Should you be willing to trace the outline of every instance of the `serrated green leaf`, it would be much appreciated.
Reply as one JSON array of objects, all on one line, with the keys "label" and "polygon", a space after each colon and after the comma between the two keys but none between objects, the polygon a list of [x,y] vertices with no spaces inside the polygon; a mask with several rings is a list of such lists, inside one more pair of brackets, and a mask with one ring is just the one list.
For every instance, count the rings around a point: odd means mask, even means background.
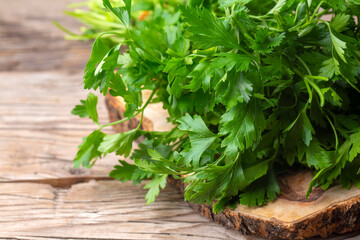
[{"label": "serrated green leaf", "polygon": [[334,58],[329,58],[329,59],[324,61],[322,64],[323,65],[321,69],[320,70],[320,75],[330,79],[331,78],[335,75],[339,75],[340,73],[339,66],[339,62]]},{"label": "serrated green leaf", "polygon": [[210,67],[209,68],[209,63],[205,62],[200,62],[194,69],[193,71],[189,73],[188,77],[192,78],[191,83],[187,86],[192,92],[196,92],[202,86],[203,91],[207,91],[210,88],[211,80],[214,71],[215,70]]},{"label": "serrated green leaf", "polygon": [[185,21],[189,26],[188,31],[193,34],[189,37],[193,42],[201,48],[206,49],[214,47],[222,46],[232,48],[236,48],[240,49],[241,47],[233,36],[227,31],[222,22],[218,18],[214,17],[210,11],[205,8],[202,9],[198,7],[180,7]]},{"label": "serrated green leaf", "polygon": [[218,0],[219,4],[221,8],[228,7],[230,7],[234,5],[234,4],[245,5],[253,0]]},{"label": "serrated green leaf", "polygon": [[248,205],[249,207],[253,207],[257,205],[261,205],[265,204],[269,201],[266,199],[273,201],[276,197],[276,195],[280,193],[280,189],[276,181],[273,171],[269,171],[269,174],[268,174],[264,177],[260,179],[250,186],[245,192],[240,194],[240,203],[244,205]]},{"label": "serrated green leaf", "polygon": [[160,188],[163,189],[165,188],[167,182],[166,181],[167,175],[155,175],[155,177],[149,182],[144,186],[144,189],[149,189],[145,197],[146,201],[147,199],[147,204],[149,204],[155,201],[155,198],[159,195],[160,191]]},{"label": "serrated green leaf", "polygon": [[267,14],[273,14],[275,12],[281,12],[282,7],[286,4],[287,0],[278,0],[276,4]]},{"label": "serrated green leaf", "polygon": [[76,105],[71,112],[74,115],[76,115],[83,118],[84,117],[88,117],[89,115],[86,109],[86,101],[84,100],[80,100],[81,104],[80,105]]},{"label": "serrated green leaf", "polygon": [[274,49],[276,47],[280,46],[280,45],[285,37],[285,34],[283,33],[278,34],[276,37],[271,37],[270,34],[270,30],[267,28],[262,28],[258,29],[255,36],[255,40],[252,46],[250,47],[253,49],[257,52],[264,55],[267,54],[271,53]]},{"label": "serrated green leaf", "polygon": [[102,43],[101,38],[102,35],[107,34],[103,32],[103,34],[99,35],[95,41],[93,48],[92,54],[89,61],[86,66],[84,78],[84,87],[87,89],[95,89],[100,88],[100,92],[105,95],[107,92],[109,87],[109,83],[115,74],[114,71],[117,65],[117,60],[119,56],[122,43],[116,45],[112,48],[104,55],[105,50],[108,47]]},{"label": "serrated green leaf", "polygon": [[105,157],[108,153],[115,152],[119,155],[123,155],[125,157],[129,156],[130,153],[132,149],[132,142],[133,142],[136,135],[136,131],[132,130],[132,131],[122,133],[107,135],[104,137],[98,149],[98,151],[102,153],[103,153]]},{"label": "serrated green leaf", "polygon": [[352,162],[360,153],[360,133],[358,132],[359,133],[355,133],[350,136],[351,146],[349,154],[349,161]]},{"label": "serrated green leaf", "polygon": [[124,4],[125,2],[125,7],[113,7],[109,0],[103,0],[103,2],[104,6],[114,13],[121,21],[125,26],[129,27],[130,23],[131,7],[131,0],[123,0]]},{"label": "serrated green leaf", "polygon": [[225,68],[226,71],[230,71],[235,68],[237,72],[243,72],[248,70],[251,62],[252,58],[248,56],[243,54],[225,53],[218,53],[220,54],[216,54],[216,58],[213,59],[211,64],[211,68],[215,69],[216,68]]},{"label": "serrated green leaf", "polygon": [[182,151],[181,154],[184,158],[185,163],[188,164],[192,162],[195,167],[198,167],[200,158],[202,155],[210,146],[217,139],[216,135],[209,130],[202,119],[196,115],[192,118],[188,113],[177,121],[181,124],[177,127],[184,131],[189,131],[190,144],[191,146]]},{"label": "serrated green leaf", "polygon": [[237,73],[233,71],[232,72],[226,73],[223,77],[217,84],[215,88],[216,94],[216,101],[225,105],[229,108],[231,108],[240,102],[240,103],[245,102],[249,102],[251,97],[253,88],[251,82],[247,79],[243,73]]},{"label": "serrated green leaf", "polygon": [[122,182],[133,181],[134,184],[139,184],[143,180],[149,179],[149,178],[153,176],[153,174],[148,172],[146,172],[140,169],[135,165],[130,164],[125,161],[121,160],[119,161],[120,165],[115,165],[114,167],[115,169],[111,171],[109,175],[110,177],[116,179],[114,180],[119,180]]},{"label": "serrated green leaf", "polygon": [[346,9],[346,1],[342,0],[326,0],[326,4],[327,3],[335,10],[345,11]]},{"label": "serrated green leaf", "polygon": [[306,161],[309,167],[310,166],[314,166],[316,170],[323,169],[328,167],[332,164],[333,156],[333,152],[329,151],[327,151],[322,147],[321,147],[319,142],[317,140],[313,140],[309,146],[306,150]]},{"label": "serrated green leaf", "polygon": [[240,103],[226,112],[222,117],[220,123],[220,129],[219,133],[223,135],[227,135],[220,146],[225,147],[224,153],[228,156],[233,157],[240,151],[250,148],[254,148],[260,142],[261,134],[265,127],[265,119],[262,111],[260,110],[258,100],[252,100],[248,103]]},{"label": "serrated green leaf", "polygon": [[74,167],[77,168],[81,166],[83,166],[89,168],[93,165],[93,161],[100,157],[101,157],[102,153],[98,151],[98,148],[102,141],[105,135],[105,134],[98,130],[94,131],[88,136],[83,139],[83,143],[77,148],[79,148],[77,153],[73,161],[74,163]]},{"label": "serrated green leaf", "polygon": [[331,29],[331,27],[329,27],[330,31],[331,38],[333,46],[333,47],[340,58],[346,63],[347,63],[346,59],[345,58],[345,50],[347,47],[345,42],[341,40],[337,37],[334,34]]},{"label": "serrated green leaf", "polygon": [[92,93],[89,93],[86,100],[85,101],[85,107],[87,112],[89,116],[95,123],[99,125],[98,118],[97,107],[98,99],[96,95]]},{"label": "serrated green leaf", "polygon": [[346,31],[349,23],[350,17],[350,15],[347,15],[342,13],[337,15],[331,20],[330,25],[332,28],[333,29],[338,32]]}]

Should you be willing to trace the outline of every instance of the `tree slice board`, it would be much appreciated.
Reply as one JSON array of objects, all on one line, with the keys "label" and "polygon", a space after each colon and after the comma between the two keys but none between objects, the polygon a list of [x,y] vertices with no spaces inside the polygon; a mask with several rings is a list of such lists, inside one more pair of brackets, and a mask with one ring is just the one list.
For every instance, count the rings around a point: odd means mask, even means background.
[{"label": "tree slice board", "polygon": [[[305,195],[308,185],[312,178],[312,171],[304,171],[296,173],[291,173],[277,177],[281,192],[280,196],[275,201],[260,207],[248,207],[243,205],[239,205],[234,209],[226,209],[218,214],[213,213],[212,205],[188,203],[195,211],[224,226],[248,235],[257,235],[269,239],[305,239],[315,237],[320,237],[324,238],[328,237],[332,234],[342,234],[354,231],[360,229],[360,189],[353,187],[348,190],[344,189],[340,186],[336,185],[325,191],[319,188],[315,188],[309,198],[305,200]],[[143,114],[146,120],[142,126],[144,130],[153,131],[167,130],[172,128],[171,124],[161,124],[161,129],[158,129],[157,122],[163,122],[167,117],[167,113],[162,109],[161,105],[157,105],[149,114]],[[123,100],[119,97],[113,97],[107,94],[106,103],[109,110],[109,116],[111,121],[116,121],[122,118],[125,107]],[[181,191],[184,192],[184,183],[171,177],[167,180]],[[122,131],[130,129],[136,126],[129,123],[120,125],[116,127],[116,131]]]}]

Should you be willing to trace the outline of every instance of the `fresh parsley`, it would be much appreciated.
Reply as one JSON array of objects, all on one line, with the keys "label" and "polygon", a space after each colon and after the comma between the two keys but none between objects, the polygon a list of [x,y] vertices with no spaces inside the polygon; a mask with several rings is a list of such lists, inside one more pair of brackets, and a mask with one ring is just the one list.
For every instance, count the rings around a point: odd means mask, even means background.
[{"label": "fresh parsley", "polygon": [[[197,203],[215,203],[214,208],[217,212],[234,202],[251,206],[261,205],[274,200],[280,192],[275,176],[287,170],[313,169],[314,177],[309,187],[308,194],[316,187],[328,188],[337,181],[347,188],[354,184],[360,187],[360,97],[359,90],[360,68],[360,2],[355,0],[187,0],[133,0],[116,1],[112,0],[89,0],[83,4],[89,7],[89,11],[76,9],[68,14],[82,20],[87,26],[80,35],[68,32],[70,38],[81,39],[95,39],[91,56],[85,70],[84,87],[124,98],[126,105],[125,118],[117,122],[100,125],[96,111],[97,97],[92,93],[75,108],[72,113],[81,117],[89,117],[100,127],[84,139],[74,160],[75,166],[91,167],[96,160],[112,152],[125,157],[131,154],[132,164],[122,160],[109,175],[117,180],[139,182],[146,179],[153,179],[144,186],[149,190],[146,196],[147,203],[151,203],[166,184],[166,177],[170,175],[183,180],[186,185],[185,199]],[[141,129],[144,111],[148,105],[160,101],[169,114],[169,121],[174,124],[174,129],[168,132],[147,132]],[[139,115],[140,119],[139,125],[128,132],[109,135],[102,132],[103,128],[127,121]],[[144,90],[151,90],[152,94],[146,102],[141,101]],[[133,149],[132,142],[142,136],[144,140],[137,149]]]}]

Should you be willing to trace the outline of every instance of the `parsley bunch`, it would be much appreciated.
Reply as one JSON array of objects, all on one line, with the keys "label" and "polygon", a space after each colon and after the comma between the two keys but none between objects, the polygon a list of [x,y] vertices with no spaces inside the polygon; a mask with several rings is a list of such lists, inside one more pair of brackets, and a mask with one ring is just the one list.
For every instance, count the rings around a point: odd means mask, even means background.
[{"label": "parsley bunch", "polygon": [[[185,199],[195,203],[214,203],[215,212],[234,203],[246,204],[250,206],[261,205],[274,200],[280,191],[275,176],[288,171],[298,171],[309,168],[315,171],[307,195],[315,187],[329,188],[334,182],[339,182],[347,189],[353,184],[360,187],[360,131],[359,112],[360,38],[359,30],[360,2],[356,0],[193,0],[122,1],[102,0],[104,9],[82,13],[95,14],[98,18],[81,19],[90,26],[83,34],[103,32],[95,39],[91,56],[85,70],[84,87],[124,98],[126,105],[125,118],[119,121],[103,125],[99,123],[96,109],[97,97],[91,93],[75,107],[72,113],[81,117],[90,117],[99,127],[84,139],[74,160],[75,166],[91,167],[97,159],[113,152],[120,156],[132,158],[133,164],[123,161],[110,173],[111,178],[138,183],[146,179],[152,179],[144,187],[149,190],[146,197],[148,203],[152,202],[166,184],[168,174],[186,182]],[[160,101],[169,114],[168,121],[174,124],[174,129],[168,132],[143,131],[141,127],[144,111],[148,105]],[[103,128],[130,120],[137,115],[141,116],[139,125],[130,131],[109,135],[102,132]],[[144,135],[144,140],[137,149],[132,149],[133,141]],[[145,103],[141,100],[144,90],[153,92]]]}]

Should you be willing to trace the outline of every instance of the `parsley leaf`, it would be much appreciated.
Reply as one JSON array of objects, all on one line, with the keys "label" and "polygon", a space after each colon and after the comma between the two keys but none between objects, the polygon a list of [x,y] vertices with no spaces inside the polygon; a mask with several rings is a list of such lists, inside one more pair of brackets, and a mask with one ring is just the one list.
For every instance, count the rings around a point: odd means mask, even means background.
[{"label": "parsley leaf", "polygon": [[240,194],[240,202],[241,204],[251,206],[262,205],[268,201],[267,199],[269,199],[269,201],[273,201],[276,197],[276,195],[280,193],[280,189],[276,181],[274,173],[271,171],[269,171],[269,174],[262,178],[256,181],[251,187],[252,188],[247,189],[244,193]]},{"label": "parsley leaf", "polygon": [[135,139],[136,135],[136,131],[132,130],[132,131],[110,135],[106,135],[103,139],[98,149],[98,151],[104,154],[104,156],[111,152],[115,152],[116,150],[117,155],[122,155],[125,157],[129,156],[130,153],[132,149],[132,143]]},{"label": "parsley leaf", "polygon": [[71,112],[74,115],[76,115],[82,118],[86,117],[90,116],[89,115],[86,109],[86,101],[84,100],[80,100],[81,104],[80,105],[76,105]]},{"label": "parsley leaf", "polygon": [[244,5],[248,3],[253,0],[218,0],[219,4],[221,8],[233,6],[235,4],[239,4]]},{"label": "parsley leaf", "polygon": [[260,142],[261,134],[265,127],[265,119],[262,111],[260,111],[259,104],[257,100],[253,100],[248,103],[240,103],[235,106],[227,111],[222,117],[220,123],[220,129],[219,133],[223,135],[227,135],[222,142],[221,146],[226,148],[225,149],[224,153],[229,156],[233,157],[237,154],[239,150],[242,151],[249,148],[255,148],[258,143]]},{"label": "parsley leaf", "polygon": [[181,154],[184,158],[185,164],[188,164],[192,162],[195,167],[199,167],[199,161],[201,156],[210,146],[217,139],[216,135],[209,130],[205,124],[201,117],[195,115],[193,118],[188,114],[178,120],[178,122],[181,124],[177,127],[181,130],[189,132],[190,143],[190,147],[184,149]]},{"label": "parsley leaf", "polygon": [[112,7],[112,6],[109,0],[103,0],[103,2],[104,6],[110,10],[122,21],[125,26],[129,27],[130,23],[131,5],[131,0],[124,0],[123,2],[125,3],[125,7]]},{"label": "parsley leaf", "polygon": [[337,37],[335,35],[331,28],[332,27],[329,27],[332,43],[334,48],[336,52],[342,60],[346,63],[345,55],[344,55],[346,47],[346,42],[345,42],[341,40]]},{"label": "parsley leaf", "polygon": [[[148,203],[152,202],[164,186],[168,175],[183,179],[186,186],[185,199],[198,203],[212,203],[216,212],[238,202],[251,206],[264,204],[275,199],[280,190],[276,182],[276,174],[290,169],[301,171],[305,168],[314,170],[314,177],[309,185],[308,194],[316,187],[328,188],[339,181],[345,188],[360,186],[360,135],[359,98],[360,60],[359,27],[355,19],[360,13],[358,0],[295,1],[275,0],[255,1],[251,0],[185,1],[157,1],[125,0],[121,1],[103,0],[101,4],[88,0],[85,4],[89,9],[75,10],[69,14],[86,23],[82,35],[75,34],[56,24],[73,39],[95,39],[91,55],[85,69],[84,87],[124,98],[126,108],[120,121],[100,125],[96,108],[98,100],[95,94],[91,93],[74,108],[72,113],[81,117],[90,117],[96,124],[97,129],[84,139],[74,160],[74,166],[91,167],[97,159],[112,153],[129,157],[133,164],[121,160],[110,175],[117,180],[138,182],[151,178],[145,187],[150,190],[146,196]],[[153,111],[152,104],[160,104],[168,114],[167,120],[173,124],[173,130],[163,132],[142,130],[148,111]],[[135,128],[128,131],[111,135],[104,134],[101,130],[120,123]],[[133,140],[143,140],[137,149],[133,149]],[[328,14],[333,15],[330,21],[323,17]]]},{"label": "parsley leaf", "polygon": [[142,180],[145,180],[150,178],[154,175],[152,173],[146,172],[140,169],[135,165],[130,164],[125,161],[119,160],[120,165],[118,165],[114,166],[115,169],[111,171],[109,175],[110,177],[116,179],[114,180],[119,180],[123,182],[126,182],[131,180],[135,184],[141,183]]},{"label": "parsley leaf", "polygon": [[105,134],[98,130],[97,130],[95,131],[94,131],[88,136],[83,139],[83,144],[79,145],[79,149],[73,161],[74,161],[74,166],[77,168],[81,166],[81,165],[85,167],[89,168],[95,163],[91,160],[95,160],[100,157],[101,157],[101,153],[98,149],[105,135]]},{"label": "parsley leaf", "polygon": [[166,183],[167,175],[156,175],[153,179],[144,186],[145,189],[149,189],[145,197],[146,201],[147,199],[147,204],[149,204],[155,201],[156,196],[158,196],[160,192],[160,188],[163,189],[165,188]]},{"label": "parsley leaf", "polygon": [[96,107],[97,107],[98,100],[97,96],[92,93],[89,93],[87,98],[85,102],[85,106],[87,113],[92,120],[97,124],[99,124],[98,119],[98,115]]},{"label": "parsley leaf", "polygon": [[230,48],[241,48],[236,40],[226,29],[222,22],[217,18],[213,16],[209,10],[196,7],[180,7],[184,17],[184,21],[189,25],[188,31],[192,34],[190,38],[193,42],[201,48],[207,49],[213,47],[222,46]]}]

